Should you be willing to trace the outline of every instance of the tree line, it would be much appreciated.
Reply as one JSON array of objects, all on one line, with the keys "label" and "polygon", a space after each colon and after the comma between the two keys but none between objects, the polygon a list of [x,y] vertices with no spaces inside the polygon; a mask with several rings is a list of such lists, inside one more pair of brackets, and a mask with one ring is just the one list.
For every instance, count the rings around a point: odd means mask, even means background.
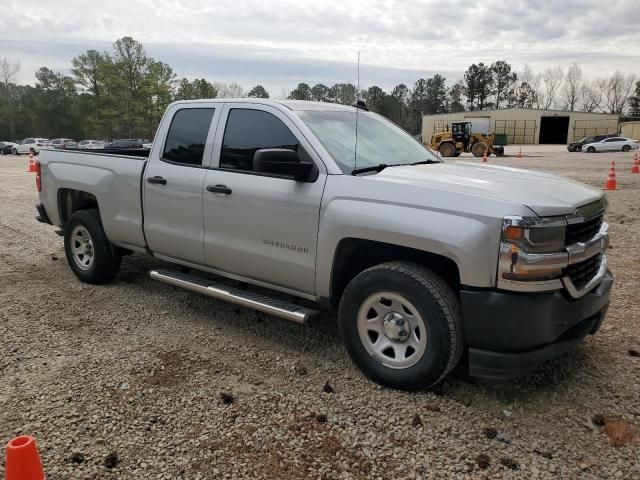
[{"label": "tree line", "polygon": [[[247,91],[237,83],[212,82],[203,78],[178,78],[170,65],[147,56],[143,44],[130,37],[123,37],[116,41],[109,52],[89,50],[71,60],[71,76],[43,67],[36,72],[36,85],[18,85],[16,79],[20,65],[5,58],[0,61],[0,140],[12,140],[31,136],[111,139],[116,138],[152,138],[162,114],[171,101],[185,99],[254,97],[270,98],[264,86],[257,85]],[[517,73],[508,62],[500,60],[491,64],[475,63],[468,67],[462,78],[449,85],[444,75],[436,74],[430,78],[420,78],[411,86],[399,84],[388,92],[376,85],[360,90],[350,82],[331,85],[299,83],[286,97],[290,99],[311,100],[352,105],[359,99],[363,99],[370,110],[384,115],[413,134],[420,133],[423,114],[430,114],[516,107],[614,113],[640,117],[640,84],[635,75],[616,72],[609,77],[590,79],[585,77],[580,66],[575,63],[564,69],[558,66],[536,73],[528,66]]]}]

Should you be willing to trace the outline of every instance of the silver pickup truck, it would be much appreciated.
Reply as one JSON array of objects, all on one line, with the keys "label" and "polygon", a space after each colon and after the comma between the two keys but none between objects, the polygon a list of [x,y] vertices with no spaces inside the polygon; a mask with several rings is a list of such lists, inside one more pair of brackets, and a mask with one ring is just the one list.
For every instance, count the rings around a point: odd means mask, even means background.
[{"label": "silver pickup truck", "polygon": [[[154,279],[301,323],[326,308],[337,309],[340,332],[350,356],[368,377],[385,385],[405,389],[427,388],[442,380],[465,354],[471,376],[500,379],[524,375],[597,331],[607,310],[613,279],[607,267],[608,226],[602,221],[607,202],[600,190],[552,175],[477,163],[445,163],[401,129],[365,107],[291,101],[225,99],[176,102],[169,106],[160,124],[151,149],[98,153],[46,150],[41,153],[37,168],[39,220],[62,228],[66,255],[71,269],[83,283],[108,283],[117,273],[123,256],[134,251],[151,255],[174,266],[149,272]],[[258,293],[247,284],[259,286],[289,295]]]}]

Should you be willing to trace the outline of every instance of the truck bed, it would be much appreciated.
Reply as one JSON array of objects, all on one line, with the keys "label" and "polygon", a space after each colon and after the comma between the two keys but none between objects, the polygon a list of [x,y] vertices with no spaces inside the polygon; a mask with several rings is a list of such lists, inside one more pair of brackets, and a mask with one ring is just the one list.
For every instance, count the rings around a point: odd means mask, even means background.
[{"label": "truck bed", "polygon": [[68,150],[69,152],[84,153],[92,153],[102,155],[109,155],[128,156],[137,157],[148,158],[151,149],[143,148],[103,148],[105,149],[87,150]]},{"label": "truck bed", "polygon": [[149,153],[149,149],[107,149],[96,151],[70,150],[42,150],[39,156],[42,172],[43,192],[46,198],[45,205],[58,207],[46,212],[52,222],[62,228],[64,221],[64,208],[67,191],[86,192],[96,198],[105,231],[110,240],[116,245],[136,250],[144,250],[145,244],[142,226],[143,216],[141,198],[141,179]]}]

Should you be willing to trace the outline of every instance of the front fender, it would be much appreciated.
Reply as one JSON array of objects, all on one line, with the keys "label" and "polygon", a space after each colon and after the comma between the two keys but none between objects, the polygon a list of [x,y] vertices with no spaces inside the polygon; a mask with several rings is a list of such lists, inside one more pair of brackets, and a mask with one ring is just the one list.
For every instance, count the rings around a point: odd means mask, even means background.
[{"label": "front fender", "polygon": [[466,286],[491,287],[495,285],[495,280],[501,220],[490,217],[478,217],[433,210],[422,207],[347,198],[336,198],[324,206],[321,217],[318,244],[318,263],[316,271],[317,293],[319,297],[330,298],[332,269],[337,248],[341,240],[348,238],[371,240],[410,248],[444,256],[454,261],[458,267],[461,283]]}]

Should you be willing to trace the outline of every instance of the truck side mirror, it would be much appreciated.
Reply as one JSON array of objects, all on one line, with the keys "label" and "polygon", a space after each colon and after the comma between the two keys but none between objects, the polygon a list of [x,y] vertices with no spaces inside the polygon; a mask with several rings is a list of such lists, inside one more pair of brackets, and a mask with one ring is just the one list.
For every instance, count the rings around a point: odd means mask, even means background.
[{"label": "truck side mirror", "polygon": [[290,177],[297,181],[304,181],[308,179],[313,168],[313,163],[302,162],[299,157],[297,152],[288,149],[274,148],[270,149],[261,149],[256,151],[253,158],[253,168],[255,172],[259,172]]}]

